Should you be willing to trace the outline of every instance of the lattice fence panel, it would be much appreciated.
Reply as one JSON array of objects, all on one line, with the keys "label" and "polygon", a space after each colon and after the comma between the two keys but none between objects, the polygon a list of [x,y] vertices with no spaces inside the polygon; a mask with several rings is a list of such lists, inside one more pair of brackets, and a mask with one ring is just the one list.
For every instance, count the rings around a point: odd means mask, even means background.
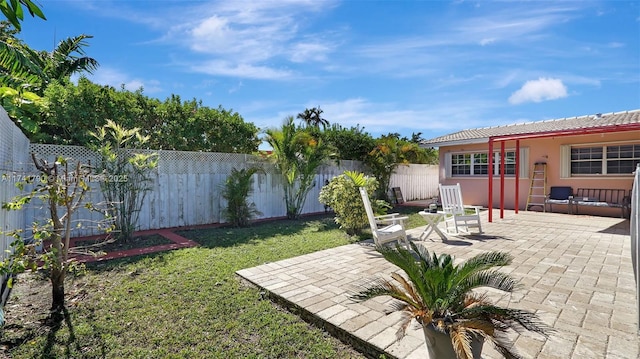
[{"label": "lattice fence panel", "polygon": [[[99,159],[98,155],[86,148],[81,146],[65,146],[46,144],[31,144],[28,152],[36,154],[37,157],[44,159],[50,162],[55,161],[58,156],[71,160],[72,164],[78,161],[85,164],[96,164]],[[30,168],[36,169],[33,166]]]}]

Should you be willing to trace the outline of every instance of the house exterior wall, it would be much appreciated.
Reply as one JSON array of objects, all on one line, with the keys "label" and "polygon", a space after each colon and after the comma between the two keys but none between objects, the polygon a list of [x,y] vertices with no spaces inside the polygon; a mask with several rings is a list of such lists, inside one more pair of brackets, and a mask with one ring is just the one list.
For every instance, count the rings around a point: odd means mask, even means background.
[{"label": "house exterior wall", "polygon": [[[526,176],[521,176],[519,180],[519,189],[518,206],[520,210],[525,209],[530,185],[533,165],[537,162],[547,162],[547,179],[546,190],[547,194],[550,186],[571,186],[575,191],[579,188],[605,188],[630,190],[632,186],[633,174],[623,175],[599,175],[563,176],[562,170],[563,162],[569,160],[565,154],[564,160],[562,153],[563,146],[621,144],[631,143],[640,144],[640,131],[629,131],[625,132],[571,136],[551,137],[520,140],[520,148],[525,150],[526,156],[520,159],[526,161]],[[447,163],[453,153],[484,152],[488,151],[488,143],[450,146],[439,147],[440,161],[439,171],[440,183],[447,184],[461,183],[465,204],[474,205],[488,206],[488,176],[452,176],[447,169]],[[515,209],[515,176],[505,176],[504,187],[504,205],[506,209]],[[620,208],[610,208],[580,207],[580,214],[587,214],[620,216]],[[500,208],[500,176],[493,175],[493,208]],[[515,149],[516,141],[506,141],[505,146],[506,151]],[[566,206],[555,205],[553,211],[567,211]],[[500,151],[500,142],[494,142],[494,152]],[[570,166],[567,161],[564,166]]]}]

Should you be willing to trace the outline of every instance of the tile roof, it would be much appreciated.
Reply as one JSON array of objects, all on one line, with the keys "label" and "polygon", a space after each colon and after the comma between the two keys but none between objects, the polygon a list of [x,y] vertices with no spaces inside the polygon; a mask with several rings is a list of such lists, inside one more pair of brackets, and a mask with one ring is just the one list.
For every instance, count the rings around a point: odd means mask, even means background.
[{"label": "tile roof", "polygon": [[576,117],[515,124],[500,126],[480,128],[464,130],[435,138],[422,141],[421,145],[439,145],[454,144],[462,142],[467,143],[478,143],[488,141],[489,137],[509,135],[513,135],[532,134],[544,132],[554,132],[602,127],[636,124],[640,124],[640,109],[630,111],[604,114],[600,114]]}]

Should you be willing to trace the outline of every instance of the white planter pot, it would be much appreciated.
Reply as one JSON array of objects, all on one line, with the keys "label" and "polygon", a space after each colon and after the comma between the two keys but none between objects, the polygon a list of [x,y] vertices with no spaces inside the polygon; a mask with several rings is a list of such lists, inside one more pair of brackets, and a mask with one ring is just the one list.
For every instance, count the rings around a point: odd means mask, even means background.
[{"label": "white planter pot", "polygon": [[[457,359],[450,336],[448,334],[444,334],[435,330],[432,324],[422,326],[428,353],[428,358],[433,359]],[[471,344],[473,359],[481,359],[481,355],[484,339],[481,337],[476,337],[472,340]]]}]

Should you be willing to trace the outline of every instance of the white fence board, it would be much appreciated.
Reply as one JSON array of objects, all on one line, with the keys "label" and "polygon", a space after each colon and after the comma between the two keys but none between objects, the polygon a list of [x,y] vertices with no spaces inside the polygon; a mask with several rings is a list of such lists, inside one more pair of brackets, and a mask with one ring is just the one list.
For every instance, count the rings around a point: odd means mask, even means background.
[{"label": "white fence board", "polygon": [[[147,193],[140,215],[138,230],[192,226],[223,222],[222,210],[226,204],[220,193],[221,188],[233,168],[245,168],[252,165],[260,165],[265,171],[254,176],[253,193],[249,198],[262,214],[258,219],[282,217],[286,215],[286,206],[284,200],[283,180],[272,164],[254,156],[241,154],[229,154],[175,151],[158,151],[159,163],[157,170],[153,175],[152,190]],[[438,175],[437,166],[419,165],[401,165],[391,179],[391,187],[400,187],[405,200],[425,199],[437,195]],[[347,170],[364,171],[364,167],[359,161],[341,161],[339,165],[334,164],[322,166],[315,178],[315,185],[309,192],[303,208],[302,214],[324,212],[324,206],[318,200],[319,193],[325,182]],[[32,145],[30,150],[39,156],[51,160],[57,155],[88,161],[97,161],[95,154],[83,148],[72,146],[38,145]],[[46,210],[33,207],[25,213],[29,224],[33,219],[46,218]],[[74,231],[74,236],[81,236],[99,234],[91,225]],[[91,200],[103,202],[98,183],[92,183],[93,191]],[[79,213],[82,217],[97,220],[102,214],[83,211]]]},{"label": "white fence board", "polygon": [[[11,201],[19,192],[15,185],[25,173],[25,164],[30,160],[28,156],[29,141],[17,126],[15,126],[4,109],[0,106],[0,204]],[[0,260],[4,260],[8,254],[6,250],[12,250],[10,245],[15,238],[5,235],[4,233],[23,228],[24,224],[25,216],[23,211],[9,211],[0,208]],[[9,291],[8,289],[0,293],[0,306],[4,305],[8,295]],[[7,276],[1,276],[0,282],[4,283]]]},{"label": "white fence board", "polygon": [[390,181],[390,188],[396,187],[400,187],[405,201],[419,200],[433,198],[438,195],[438,185],[439,181],[438,170],[438,165],[409,164],[411,165],[402,165],[398,166]]}]

